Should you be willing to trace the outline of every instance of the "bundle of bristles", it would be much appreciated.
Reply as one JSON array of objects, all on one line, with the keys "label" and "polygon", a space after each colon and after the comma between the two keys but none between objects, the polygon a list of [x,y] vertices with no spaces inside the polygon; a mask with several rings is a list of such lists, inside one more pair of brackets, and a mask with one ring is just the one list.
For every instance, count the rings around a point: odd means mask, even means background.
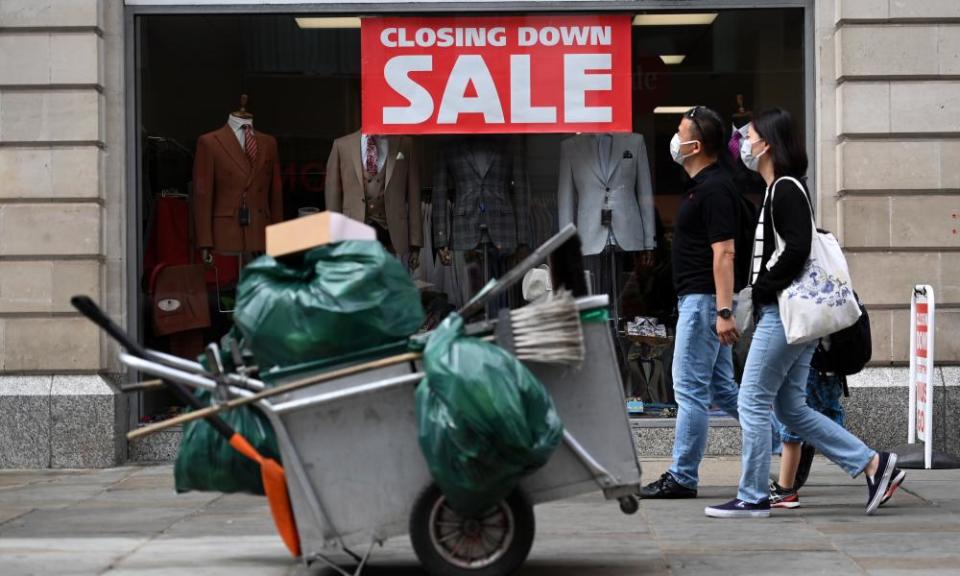
[{"label": "bundle of bristles", "polygon": [[520,360],[576,366],[580,366],[585,358],[584,339],[580,317],[575,298],[568,290],[550,293],[542,300],[514,310],[502,310],[499,315],[496,333],[496,343],[509,350]]}]

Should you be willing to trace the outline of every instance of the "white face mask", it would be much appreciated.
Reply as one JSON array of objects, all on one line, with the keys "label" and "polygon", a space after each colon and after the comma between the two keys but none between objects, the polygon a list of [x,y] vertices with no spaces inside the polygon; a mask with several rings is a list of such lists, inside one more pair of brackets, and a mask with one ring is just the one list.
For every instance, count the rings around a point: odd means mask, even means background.
[{"label": "white face mask", "polygon": [[740,156],[745,166],[752,171],[758,171],[759,160],[770,148],[766,149],[758,155],[754,156],[752,150],[755,143],[760,141],[759,139],[752,141],[748,139],[744,139],[741,143]]},{"label": "white face mask", "polygon": [[694,140],[682,142],[680,139],[679,133],[675,133],[670,143],[670,150],[671,156],[676,163],[682,166],[686,158],[693,155],[693,154],[685,156],[681,153],[680,148],[683,145],[699,142],[698,140]]}]

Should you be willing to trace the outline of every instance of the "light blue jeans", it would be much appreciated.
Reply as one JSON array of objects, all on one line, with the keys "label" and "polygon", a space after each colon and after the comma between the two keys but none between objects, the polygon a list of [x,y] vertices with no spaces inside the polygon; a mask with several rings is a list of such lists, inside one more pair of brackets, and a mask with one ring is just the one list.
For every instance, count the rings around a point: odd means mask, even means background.
[{"label": "light blue jeans", "polygon": [[854,477],[861,473],[876,453],[837,423],[809,407],[806,402],[806,386],[816,342],[792,345],[787,343],[778,305],[763,306],[747,359],[739,396],[739,410],[743,444],[742,461],[742,474],[737,498],[746,502],[757,503],[769,497],[769,482],[771,432],[771,406],[779,419],[784,425]]},{"label": "light blue jeans", "polygon": [[672,466],[669,471],[678,484],[694,489],[698,486],[698,470],[705,450],[708,433],[708,410],[711,405],[715,405],[734,417],[738,418],[737,405],[738,390],[734,377],[732,347],[721,345],[716,330],[716,303],[714,294],[691,294],[680,297],[678,305],[679,315],[676,331],[672,371],[674,390],[678,408]]}]

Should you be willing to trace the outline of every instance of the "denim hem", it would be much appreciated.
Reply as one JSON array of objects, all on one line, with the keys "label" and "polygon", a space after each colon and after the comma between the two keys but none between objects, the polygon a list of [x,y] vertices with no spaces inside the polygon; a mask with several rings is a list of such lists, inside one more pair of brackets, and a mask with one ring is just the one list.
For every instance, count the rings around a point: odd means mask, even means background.
[{"label": "denim hem", "polygon": [[863,465],[855,468],[853,472],[848,471],[852,478],[856,478],[863,474],[866,468],[875,456],[879,454],[878,452],[871,450],[871,454]]}]

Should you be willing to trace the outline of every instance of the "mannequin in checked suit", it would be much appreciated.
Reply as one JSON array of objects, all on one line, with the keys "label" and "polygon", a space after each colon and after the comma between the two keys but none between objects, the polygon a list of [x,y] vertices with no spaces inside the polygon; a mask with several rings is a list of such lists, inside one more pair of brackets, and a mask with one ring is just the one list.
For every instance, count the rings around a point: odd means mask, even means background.
[{"label": "mannequin in checked suit", "polygon": [[[447,265],[451,264],[455,255],[469,261],[479,259],[488,263],[486,269],[481,270],[482,282],[487,278],[500,275],[507,267],[507,257],[525,255],[530,241],[529,219],[529,189],[523,161],[511,152],[508,140],[498,136],[472,136],[451,141],[443,145],[443,152],[436,168],[432,198],[434,246],[439,251],[442,262]],[[473,291],[477,283],[472,281],[469,290]]]}]

